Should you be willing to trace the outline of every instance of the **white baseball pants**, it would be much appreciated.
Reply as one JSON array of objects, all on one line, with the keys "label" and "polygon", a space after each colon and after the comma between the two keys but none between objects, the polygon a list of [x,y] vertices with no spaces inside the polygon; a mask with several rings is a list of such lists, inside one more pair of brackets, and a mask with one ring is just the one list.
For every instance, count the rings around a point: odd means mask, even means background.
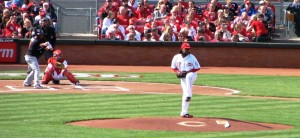
[{"label": "white baseball pants", "polygon": [[187,114],[188,114],[189,102],[190,101],[186,101],[187,97],[192,97],[192,86],[195,81],[197,78],[197,73],[195,72],[191,72],[186,75],[186,78],[181,78],[181,86],[183,91],[182,102],[182,107],[181,116]]},{"label": "white baseball pants", "polygon": [[39,85],[40,85],[39,81],[40,69],[39,65],[38,60],[36,57],[28,55],[25,55],[25,60],[31,69],[32,71],[28,74],[26,79],[24,80],[24,84],[31,85],[33,80],[34,83],[34,86]]}]

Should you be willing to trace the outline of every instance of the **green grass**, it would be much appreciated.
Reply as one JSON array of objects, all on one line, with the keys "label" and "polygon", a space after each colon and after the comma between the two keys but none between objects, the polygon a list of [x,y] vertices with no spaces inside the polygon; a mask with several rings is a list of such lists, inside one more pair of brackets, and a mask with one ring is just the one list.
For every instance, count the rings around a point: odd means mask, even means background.
[{"label": "green grass", "polygon": [[[300,137],[300,100],[294,101],[289,101],[266,99],[259,99],[236,97],[224,97],[212,96],[194,95],[189,109],[190,113],[198,117],[216,117],[229,118],[246,121],[263,122],[286,124],[296,127],[291,130],[235,132],[185,132],[163,131],[149,131],[127,130],[105,129],[83,127],[66,125],[64,122],[78,120],[82,120],[104,118],[117,118],[140,117],[151,116],[178,117],[181,105],[181,95],[131,94],[0,94],[0,138],[13,137],[32,138],[39,137],[56,137],[67,138],[82,137],[121,138],[189,138],[242,138],[247,137],[251,138],[255,137],[272,138],[296,138]],[[300,98],[299,87],[300,77],[259,76],[247,75],[204,75],[200,74],[195,84],[231,88],[240,90],[242,95],[270,96],[281,97],[291,97]],[[94,79],[92,80],[113,81],[134,81],[147,82],[174,83],[178,84],[179,82],[172,73],[140,73],[145,77],[138,79]],[[7,79],[24,79],[22,76],[15,78],[4,78]],[[80,78],[81,80],[90,78]],[[0,79],[5,79],[1,76]]]}]

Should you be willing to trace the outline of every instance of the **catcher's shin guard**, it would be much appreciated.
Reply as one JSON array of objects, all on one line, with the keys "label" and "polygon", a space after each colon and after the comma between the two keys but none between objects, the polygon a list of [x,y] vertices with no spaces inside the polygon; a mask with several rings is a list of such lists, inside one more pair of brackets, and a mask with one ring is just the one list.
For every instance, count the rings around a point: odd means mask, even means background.
[{"label": "catcher's shin guard", "polygon": [[67,71],[64,72],[64,76],[66,76],[70,82],[73,82],[71,83],[76,84],[78,81],[71,72]]},{"label": "catcher's shin guard", "polygon": [[52,75],[49,73],[45,72],[41,83],[44,84],[48,84],[50,80],[51,82],[52,79]]}]

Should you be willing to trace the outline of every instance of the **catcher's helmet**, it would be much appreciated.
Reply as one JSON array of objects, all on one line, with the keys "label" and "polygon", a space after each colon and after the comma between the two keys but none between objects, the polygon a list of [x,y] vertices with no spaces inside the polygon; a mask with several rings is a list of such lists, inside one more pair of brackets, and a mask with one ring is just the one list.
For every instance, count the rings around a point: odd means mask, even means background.
[{"label": "catcher's helmet", "polygon": [[53,54],[54,57],[59,57],[57,56],[62,57],[63,57],[63,53],[62,50],[57,49],[57,50],[54,51]]}]

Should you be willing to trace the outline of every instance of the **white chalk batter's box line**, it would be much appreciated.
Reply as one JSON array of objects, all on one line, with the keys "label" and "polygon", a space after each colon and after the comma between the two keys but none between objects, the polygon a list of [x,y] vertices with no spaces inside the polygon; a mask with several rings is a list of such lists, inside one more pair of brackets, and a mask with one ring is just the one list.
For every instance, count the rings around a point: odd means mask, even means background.
[{"label": "white chalk batter's box line", "polygon": [[129,89],[117,86],[95,86],[91,87],[77,86],[71,85],[69,86],[73,86],[73,87],[58,89],[49,86],[41,85],[45,88],[41,89],[36,89],[32,87],[15,86],[4,86],[10,90],[4,91],[0,91],[0,93],[3,92],[10,92],[27,91],[50,91],[67,90],[74,90],[74,87],[77,90],[82,90],[86,91],[89,90],[93,90],[110,91],[117,91],[126,92],[130,91]]}]

